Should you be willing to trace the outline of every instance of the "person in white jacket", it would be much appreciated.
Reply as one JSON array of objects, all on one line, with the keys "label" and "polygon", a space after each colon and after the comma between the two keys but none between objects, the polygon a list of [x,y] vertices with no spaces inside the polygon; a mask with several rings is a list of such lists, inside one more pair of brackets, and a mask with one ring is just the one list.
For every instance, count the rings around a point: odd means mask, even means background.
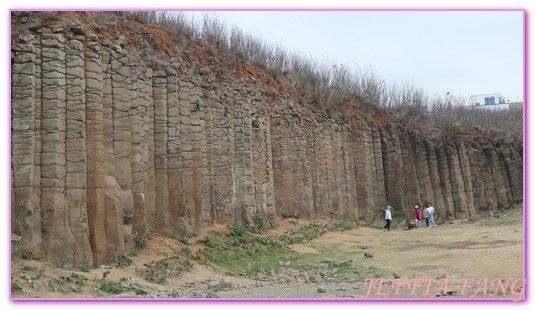
[{"label": "person in white jacket", "polygon": [[431,203],[429,203],[427,209],[426,208],[429,224],[428,228],[429,226],[430,228],[432,224],[435,229],[437,226],[434,221],[434,212],[435,212],[434,208]]},{"label": "person in white jacket", "polygon": [[392,218],[391,210],[391,206],[387,205],[389,206],[386,206],[385,215],[386,225],[385,223],[384,229],[388,231],[390,231],[390,225]]}]

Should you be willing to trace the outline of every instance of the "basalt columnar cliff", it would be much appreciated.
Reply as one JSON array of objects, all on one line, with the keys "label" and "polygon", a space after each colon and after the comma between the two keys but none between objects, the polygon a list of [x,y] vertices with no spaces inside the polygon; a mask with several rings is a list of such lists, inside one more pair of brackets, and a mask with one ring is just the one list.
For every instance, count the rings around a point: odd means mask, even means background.
[{"label": "basalt columnar cliff", "polygon": [[239,60],[222,70],[223,59],[197,43],[196,51],[205,50],[204,58],[185,57],[192,46],[164,43],[162,38],[167,38],[164,29],[110,13],[81,13],[21,12],[12,14],[11,121],[11,156],[12,160],[11,231],[22,237],[20,245],[40,255],[49,263],[65,268],[76,268],[104,263],[132,250],[134,233],[147,233],[152,230],[179,235],[198,232],[212,224],[251,223],[260,217],[273,227],[281,215],[300,215],[308,219],[365,220],[379,219],[386,204],[392,204],[398,217],[405,217],[416,203],[433,202],[439,217],[476,218],[489,212],[511,207],[523,199],[523,145],[507,138],[480,130],[467,130],[449,139],[433,137],[406,126],[380,121],[381,114],[365,115],[356,108],[349,116],[326,112],[305,101],[280,82],[284,77],[271,75],[263,68]]}]

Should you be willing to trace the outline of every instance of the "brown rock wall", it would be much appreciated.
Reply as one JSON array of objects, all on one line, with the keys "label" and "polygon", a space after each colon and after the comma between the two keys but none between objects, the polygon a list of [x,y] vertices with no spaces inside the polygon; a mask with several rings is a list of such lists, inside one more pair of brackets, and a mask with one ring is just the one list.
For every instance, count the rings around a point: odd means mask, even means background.
[{"label": "brown rock wall", "polygon": [[263,219],[268,226],[275,226],[279,216],[299,215],[311,219],[381,221],[384,205],[392,204],[397,219],[407,219],[414,204],[434,203],[438,217],[476,218],[489,212],[507,208],[523,200],[522,146],[518,143],[480,136],[476,139],[460,136],[451,141],[432,139],[412,130],[358,119],[344,120],[331,117],[287,95],[269,93],[259,81],[225,76],[213,78],[196,75],[195,64],[181,59],[151,61],[143,59],[138,51],[129,49],[121,39],[116,44],[79,28],[49,27],[36,32],[16,34],[12,43],[11,129],[12,231],[22,237],[21,244],[55,265],[69,269],[105,263],[133,250],[133,233],[143,234],[155,229],[165,233],[182,234],[196,233],[212,224],[230,224],[236,222],[251,226]]}]

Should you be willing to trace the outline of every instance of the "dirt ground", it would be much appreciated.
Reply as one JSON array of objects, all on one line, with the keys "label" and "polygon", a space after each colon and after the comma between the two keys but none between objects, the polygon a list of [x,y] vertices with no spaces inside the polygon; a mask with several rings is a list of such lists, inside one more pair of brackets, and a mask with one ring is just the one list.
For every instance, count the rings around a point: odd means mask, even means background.
[{"label": "dirt ground", "polygon": [[[346,279],[326,278],[319,281],[282,280],[274,275],[264,282],[227,272],[218,272],[196,260],[192,269],[177,276],[169,277],[163,285],[147,282],[136,273],[144,264],[161,259],[168,253],[186,247],[183,243],[170,236],[155,232],[151,234],[146,247],[133,256],[131,265],[122,269],[117,267],[104,265],[84,272],[57,269],[35,260],[13,260],[11,266],[12,298],[204,298],[208,297],[223,298],[425,298],[435,297],[456,298],[499,298],[522,299],[524,283],[523,210],[519,207],[492,217],[488,217],[475,221],[457,220],[444,223],[435,228],[423,228],[408,230],[396,229],[389,232],[367,227],[361,227],[343,232],[329,232],[314,240],[290,246],[297,255],[316,255],[339,261],[350,261],[352,265],[364,270],[372,269],[378,272],[361,281]],[[132,292],[128,294],[115,295],[96,290],[94,284],[109,270],[108,279],[126,281],[138,290],[143,291],[144,295]],[[280,219],[280,226],[268,233],[279,234],[293,227],[306,224],[304,220]],[[226,231],[226,226],[214,226],[192,240],[192,252],[204,246],[201,241],[208,230]],[[85,284],[71,285],[69,281],[58,281],[73,273],[82,275],[87,279]],[[232,283],[226,288],[215,291],[209,288],[216,281]]]}]

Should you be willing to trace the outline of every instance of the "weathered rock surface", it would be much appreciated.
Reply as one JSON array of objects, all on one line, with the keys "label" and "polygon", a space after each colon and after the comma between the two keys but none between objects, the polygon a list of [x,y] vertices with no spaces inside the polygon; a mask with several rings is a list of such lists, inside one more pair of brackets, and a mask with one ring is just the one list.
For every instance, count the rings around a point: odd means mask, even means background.
[{"label": "weathered rock surface", "polygon": [[13,34],[11,88],[12,232],[22,238],[18,243],[37,253],[54,265],[70,268],[102,264],[132,250],[132,235],[155,229],[168,233],[184,234],[197,232],[214,223],[251,223],[260,216],[274,227],[278,215],[299,215],[311,219],[318,217],[340,220],[364,220],[381,219],[384,204],[393,204],[396,217],[404,217],[415,203],[432,202],[437,210],[436,217],[476,218],[481,215],[522,201],[523,163],[522,144],[485,135],[434,141],[408,128],[384,126],[358,119],[346,120],[330,117],[283,94],[273,96],[257,81],[244,78],[209,78],[181,68],[193,68],[196,64],[180,59],[162,59],[155,65],[149,64],[116,28],[116,43],[103,40],[88,27],[72,24],[61,27],[42,23]]}]

